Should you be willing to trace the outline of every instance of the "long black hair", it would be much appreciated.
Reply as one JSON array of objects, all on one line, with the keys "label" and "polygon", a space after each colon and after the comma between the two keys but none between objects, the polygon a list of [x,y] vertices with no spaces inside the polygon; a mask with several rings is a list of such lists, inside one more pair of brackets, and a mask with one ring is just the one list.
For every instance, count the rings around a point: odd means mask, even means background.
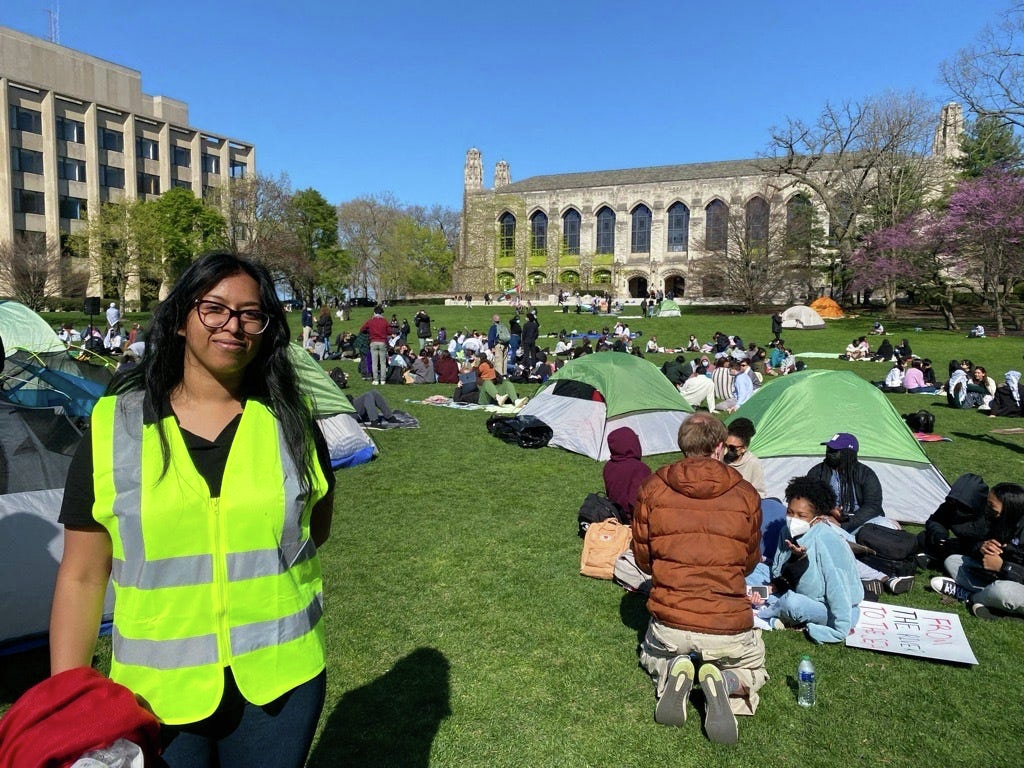
[{"label": "long black hair", "polygon": [[[259,291],[261,310],[271,317],[263,334],[256,355],[245,369],[240,395],[244,399],[255,399],[265,404],[281,424],[292,460],[302,473],[303,488],[308,491],[313,485],[315,453],[310,438],[312,414],[309,405],[300,393],[297,377],[289,357],[290,332],[282,305],[276,294],[273,279],[265,266],[226,252],[213,252],[205,255],[188,267],[154,312],[146,342],[146,350],[139,365],[114,378],[108,388],[109,395],[144,389],[150,404],[159,411],[182,380],[184,371],[185,338],[178,331],[185,326],[195,301],[223,279],[238,274],[246,274],[256,282]],[[161,420],[159,430],[165,473],[169,466],[170,450]]]},{"label": "long black hair", "polygon": [[839,463],[835,470],[839,479],[839,492],[837,502],[839,507],[844,514],[851,514],[859,502],[855,494],[856,468],[858,461],[858,452],[851,448],[844,448],[838,451],[839,457]]},{"label": "long black hair", "polygon": [[1024,487],[1015,483],[999,483],[992,488],[990,492],[1002,502],[1002,510],[995,522],[996,538],[1002,543],[1008,543],[1011,539],[1021,537],[1024,532]]}]

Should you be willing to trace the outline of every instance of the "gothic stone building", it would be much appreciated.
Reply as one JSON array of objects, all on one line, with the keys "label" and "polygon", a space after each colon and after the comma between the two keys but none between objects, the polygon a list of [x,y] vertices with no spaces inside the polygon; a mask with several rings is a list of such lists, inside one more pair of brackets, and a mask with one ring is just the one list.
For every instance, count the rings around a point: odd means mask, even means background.
[{"label": "gothic stone building", "polygon": [[[806,217],[796,216],[802,206],[812,206],[824,228],[828,226],[827,213],[811,191],[798,185],[777,191],[757,159],[539,176],[512,183],[508,162],[500,161],[495,166],[493,189],[483,189],[482,154],[475,148],[466,152],[461,252],[454,270],[453,291],[478,295],[518,286],[544,296],[561,290],[606,291],[619,298],[644,296],[653,289],[687,302],[722,300],[722,281],[711,271],[697,266],[730,245],[730,211],[739,212],[748,237],[767,237],[770,221],[781,222],[780,229]],[[932,154],[943,158],[956,150],[963,123],[960,106],[953,103],[943,108]]]}]

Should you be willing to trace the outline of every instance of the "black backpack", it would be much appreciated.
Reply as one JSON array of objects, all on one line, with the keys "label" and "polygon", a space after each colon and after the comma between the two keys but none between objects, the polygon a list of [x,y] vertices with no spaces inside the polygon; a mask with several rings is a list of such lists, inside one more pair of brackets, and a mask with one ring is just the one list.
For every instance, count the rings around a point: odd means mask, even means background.
[{"label": "black backpack", "polygon": [[935,417],[930,411],[922,409],[914,413],[902,415],[909,428],[914,432],[929,434],[934,433]]},{"label": "black backpack", "polygon": [[903,576],[912,575],[917,571],[916,553],[921,550],[917,535],[905,530],[897,530],[878,525],[866,524],[859,529],[856,535],[857,543],[872,550],[871,554],[859,554],[857,559],[869,566],[890,576]]},{"label": "black backpack", "polygon": [[630,524],[620,506],[603,494],[597,493],[589,493],[585,498],[578,512],[578,533],[581,538],[585,537],[586,531],[591,523],[600,522],[609,518],[615,518],[622,524]]},{"label": "black backpack", "polygon": [[334,368],[329,373],[330,378],[334,381],[339,388],[343,389],[348,387],[348,378],[344,371],[340,368]]}]

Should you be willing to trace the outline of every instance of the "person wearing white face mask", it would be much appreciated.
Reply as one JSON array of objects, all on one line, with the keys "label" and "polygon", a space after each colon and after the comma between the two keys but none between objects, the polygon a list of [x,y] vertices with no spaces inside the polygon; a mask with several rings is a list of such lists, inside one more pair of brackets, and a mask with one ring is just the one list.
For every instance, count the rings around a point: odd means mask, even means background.
[{"label": "person wearing white face mask", "polygon": [[865,596],[851,549],[835,525],[831,524],[837,514],[835,494],[827,483],[806,476],[792,479],[786,489],[787,513],[786,522],[772,568],[772,598],[758,610],[758,616],[767,621],[777,618],[788,626],[805,626],[811,639],[819,643],[843,642],[859,618],[858,605]]}]

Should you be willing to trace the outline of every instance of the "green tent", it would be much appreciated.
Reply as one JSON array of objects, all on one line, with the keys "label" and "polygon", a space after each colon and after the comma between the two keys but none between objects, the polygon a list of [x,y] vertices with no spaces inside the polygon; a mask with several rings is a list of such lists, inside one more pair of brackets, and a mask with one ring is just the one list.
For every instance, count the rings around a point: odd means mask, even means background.
[{"label": "green tent", "polygon": [[304,391],[312,400],[314,413],[319,418],[342,413],[354,413],[355,409],[344,393],[314,358],[294,342],[289,345],[289,354]]},{"label": "green tent", "polygon": [[693,410],[655,365],[639,357],[619,352],[601,352],[582,356],[567,363],[553,375],[546,385],[525,407],[521,413],[537,417],[551,427],[554,435],[548,444],[603,460],[608,459],[607,435],[619,427],[630,427],[639,436],[643,455],[678,451],[677,436],[679,427]]},{"label": "green tent", "polygon": [[672,299],[665,299],[659,304],[657,315],[660,317],[680,317],[681,315],[678,304]]},{"label": "green tent", "polygon": [[760,458],[764,466],[769,495],[781,498],[790,478],[804,474],[824,457],[824,444],[837,432],[853,433],[859,441],[859,459],[875,471],[883,487],[884,508],[888,517],[907,522],[923,522],[945,498],[950,486],[930,461],[896,409],[879,389],[850,371],[806,370],[765,383],[730,419],[745,417],[753,422],[757,431],[750,445],[750,451]]},{"label": "green tent", "polygon": [[18,348],[37,353],[56,352],[64,352],[66,348],[57,336],[56,332],[36,312],[16,301],[5,300],[0,302],[0,336],[3,340],[7,356],[11,354]]}]

